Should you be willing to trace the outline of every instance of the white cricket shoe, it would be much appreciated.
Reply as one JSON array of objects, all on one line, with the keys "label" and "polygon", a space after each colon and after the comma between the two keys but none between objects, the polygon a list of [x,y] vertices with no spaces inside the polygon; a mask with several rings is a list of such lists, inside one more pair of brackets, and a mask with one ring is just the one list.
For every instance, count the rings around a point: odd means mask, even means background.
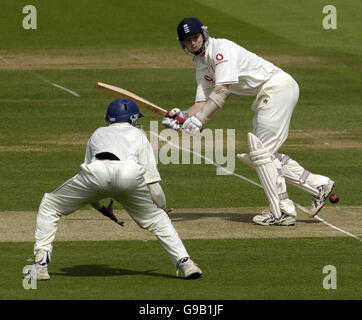
[{"label": "white cricket shoe", "polygon": [[296,218],[294,216],[288,215],[284,213],[283,213],[281,217],[278,219],[276,219],[274,224],[276,225],[285,226],[290,226],[295,225],[296,221]]},{"label": "white cricket shoe", "polygon": [[335,183],[334,181],[330,179],[326,185],[319,186],[318,188],[319,192],[319,196],[312,196],[312,205],[310,210],[308,214],[311,218],[312,217],[316,216],[323,207],[330,194],[331,194]]},{"label": "white cricket shoe", "polygon": [[272,225],[275,223],[275,218],[271,211],[263,211],[262,214],[254,216],[252,220],[253,220],[254,223],[265,226]]},{"label": "white cricket shoe", "polygon": [[23,278],[28,280],[32,279],[41,280],[49,280],[50,278],[48,271],[47,264],[42,265],[37,263],[35,263],[35,264],[24,267],[23,272]]},{"label": "white cricket shoe", "polygon": [[176,274],[178,278],[180,269],[182,270],[185,279],[196,279],[200,277],[201,277],[202,273],[201,269],[199,268],[197,264],[193,262],[190,258],[186,257],[181,259],[177,262],[176,269],[177,267]]},{"label": "white cricket shoe", "polygon": [[288,215],[284,213],[282,215],[279,219],[275,219],[274,215],[269,211],[263,211],[263,213],[259,215],[254,216],[253,218],[253,222],[257,224],[266,226],[271,225],[288,226],[295,225],[296,221],[295,217],[293,216]]}]

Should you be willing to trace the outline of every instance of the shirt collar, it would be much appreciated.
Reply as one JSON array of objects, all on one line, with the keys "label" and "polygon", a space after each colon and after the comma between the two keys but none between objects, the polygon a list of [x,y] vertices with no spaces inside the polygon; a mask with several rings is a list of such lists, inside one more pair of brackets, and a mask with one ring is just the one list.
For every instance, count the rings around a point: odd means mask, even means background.
[{"label": "shirt collar", "polygon": [[110,126],[115,127],[125,127],[130,126],[132,125],[127,122],[120,122],[116,123],[110,124]]}]

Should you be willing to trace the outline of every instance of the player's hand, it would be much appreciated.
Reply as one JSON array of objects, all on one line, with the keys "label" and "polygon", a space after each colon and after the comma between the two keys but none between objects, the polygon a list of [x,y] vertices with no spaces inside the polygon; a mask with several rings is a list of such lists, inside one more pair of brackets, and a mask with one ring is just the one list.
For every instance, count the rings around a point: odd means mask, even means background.
[{"label": "player's hand", "polygon": [[113,214],[113,201],[114,203],[113,199],[111,199],[109,204],[106,209],[112,214]]},{"label": "player's hand", "polygon": [[99,211],[105,216],[106,216],[118,224],[123,227],[124,226],[124,222],[119,220],[114,214],[113,211],[113,199],[111,199],[109,205],[106,207],[101,208]]},{"label": "player's hand", "polygon": [[169,117],[164,117],[162,121],[162,123],[166,128],[170,128],[176,130],[180,129],[181,125],[177,120]]},{"label": "player's hand", "polygon": [[183,133],[184,132],[192,136],[194,136],[198,134],[202,131],[202,124],[199,119],[197,119],[194,115],[186,120],[182,126]]},{"label": "player's hand", "polygon": [[178,108],[174,108],[167,112],[167,113],[164,118],[163,117],[162,123],[165,127],[170,128],[176,130],[180,129],[181,126],[189,117],[188,113],[182,111]]},{"label": "player's hand", "polygon": [[168,214],[172,212],[173,210],[174,212],[174,208],[169,208],[165,209],[165,212]]}]

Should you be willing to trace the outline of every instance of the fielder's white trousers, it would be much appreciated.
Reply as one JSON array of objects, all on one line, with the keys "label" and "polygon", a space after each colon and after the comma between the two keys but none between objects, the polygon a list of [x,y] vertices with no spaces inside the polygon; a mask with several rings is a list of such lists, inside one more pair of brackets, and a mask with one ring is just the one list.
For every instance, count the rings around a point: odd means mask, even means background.
[{"label": "fielder's white trousers", "polygon": [[[284,72],[279,72],[271,77],[260,89],[251,107],[255,111],[255,115],[253,119],[253,134],[258,137],[263,144],[265,148],[269,150],[275,165],[280,172],[280,176],[278,186],[278,192],[281,198],[287,197],[285,181],[315,196],[319,193],[317,187],[328,182],[328,178],[324,176],[313,174],[309,171],[304,169],[299,163],[284,154],[278,153],[279,149],[286,140],[288,136],[289,127],[293,112],[299,98],[299,87],[296,81],[288,74]],[[292,205],[289,212],[285,212],[293,215],[297,215]],[[286,207],[284,211],[289,211]]]},{"label": "fielder's white trousers", "polygon": [[57,224],[61,216],[70,214],[86,205],[100,200],[106,198],[111,198],[119,202],[133,219],[140,227],[148,230],[154,234],[168,253],[175,266],[179,259],[189,256],[181,240],[170,219],[166,213],[155,205],[148,187],[143,177],[144,169],[136,163],[132,161],[123,161],[97,160],[87,165],[82,163],[80,172],[57,189],[51,193],[45,193],[43,197],[39,208],[36,225],[34,253],[40,249],[51,251],[52,243],[55,238],[57,228]]}]

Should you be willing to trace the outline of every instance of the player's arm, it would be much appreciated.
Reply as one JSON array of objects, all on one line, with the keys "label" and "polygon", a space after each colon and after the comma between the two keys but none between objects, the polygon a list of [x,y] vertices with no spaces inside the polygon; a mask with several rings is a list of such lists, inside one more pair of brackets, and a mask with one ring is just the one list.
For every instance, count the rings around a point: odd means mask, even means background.
[{"label": "player's arm", "polygon": [[193,105],[187,109],[187,113],[191,116],[195,115],[197,113],[202,109],[206,102],[207,101],[198,101]]},{"label": "player's arm", "polygon": [[162,188],[159,182],[152,182],[154,183],[149,183],[148,185],[152,198],[154,202],[157,206],[158,207],[164,210],[167,214],[173,211],[175,209],[171,208],[166,208],[166,198]]},{"label": "player's arm", "polygon": [[229,85],[216,85],[213,89],[207,100],[203,101],[197,102],[187,110],[187,111],[190,116],[194,116],[204,124],[210,119],[213,113],[214,113],[225,104],[226,100],[230,94]]},{"label": "player's arm", "polygon": [[148,185],[152,198],[154,202],[157,206],[158,207],[164,210],[166,210],[166,198],[162,188],[159,182],[152,182],[154,183],[149,183]]},{"label": "player's arm", "polygon": [[[213,113],[214,113],[225,104],[226,100],[230,94],[229,85],[218,85],[214,87],[206,101],[196,101],[188,110],[184,112],[177,108],[172,109],[162,122],[166,127],[172,128],[176,130],[182,126],[182,129],[187,133],[193,135],[201,131],[203,125],[205,125],[210,119]],[[178,115],[180,117],[185,118],[183,124],[171,117],[174,115]]]},{"label": "player's arm", "polygon": [[151,144],[148,140],[146,134],[142,131],[140,143],[139,156],[138,161],[141,166],[145,169],[145,173],[143,175],[145,181],[150,191],[152,199],[156,206],[166,211],[167,213],[173,210],[166,209],[166,198],[162,188],[160,184],[161,177],[157,168],[157,162],[155,158],[153,148]]},{"label": "player's arm", "polygon": [[230,94],[229,85],[218,85],[213,88],[206,102],[196,102],[193,106],[188,109],[190,116],[184,123],[182,126],[182,130],[186,133],[192,135],[196,135],[201,131],[203,126],[208,122],[213,114],[220,108],[225,104],[226,100]]},{"label": "player's arm", "polygon": [[92,154],[91,156],[90,145],[90,140],[91,142],[90,138],[87,143],[85,155],[84,163],[88,164],[91,162]]}]

